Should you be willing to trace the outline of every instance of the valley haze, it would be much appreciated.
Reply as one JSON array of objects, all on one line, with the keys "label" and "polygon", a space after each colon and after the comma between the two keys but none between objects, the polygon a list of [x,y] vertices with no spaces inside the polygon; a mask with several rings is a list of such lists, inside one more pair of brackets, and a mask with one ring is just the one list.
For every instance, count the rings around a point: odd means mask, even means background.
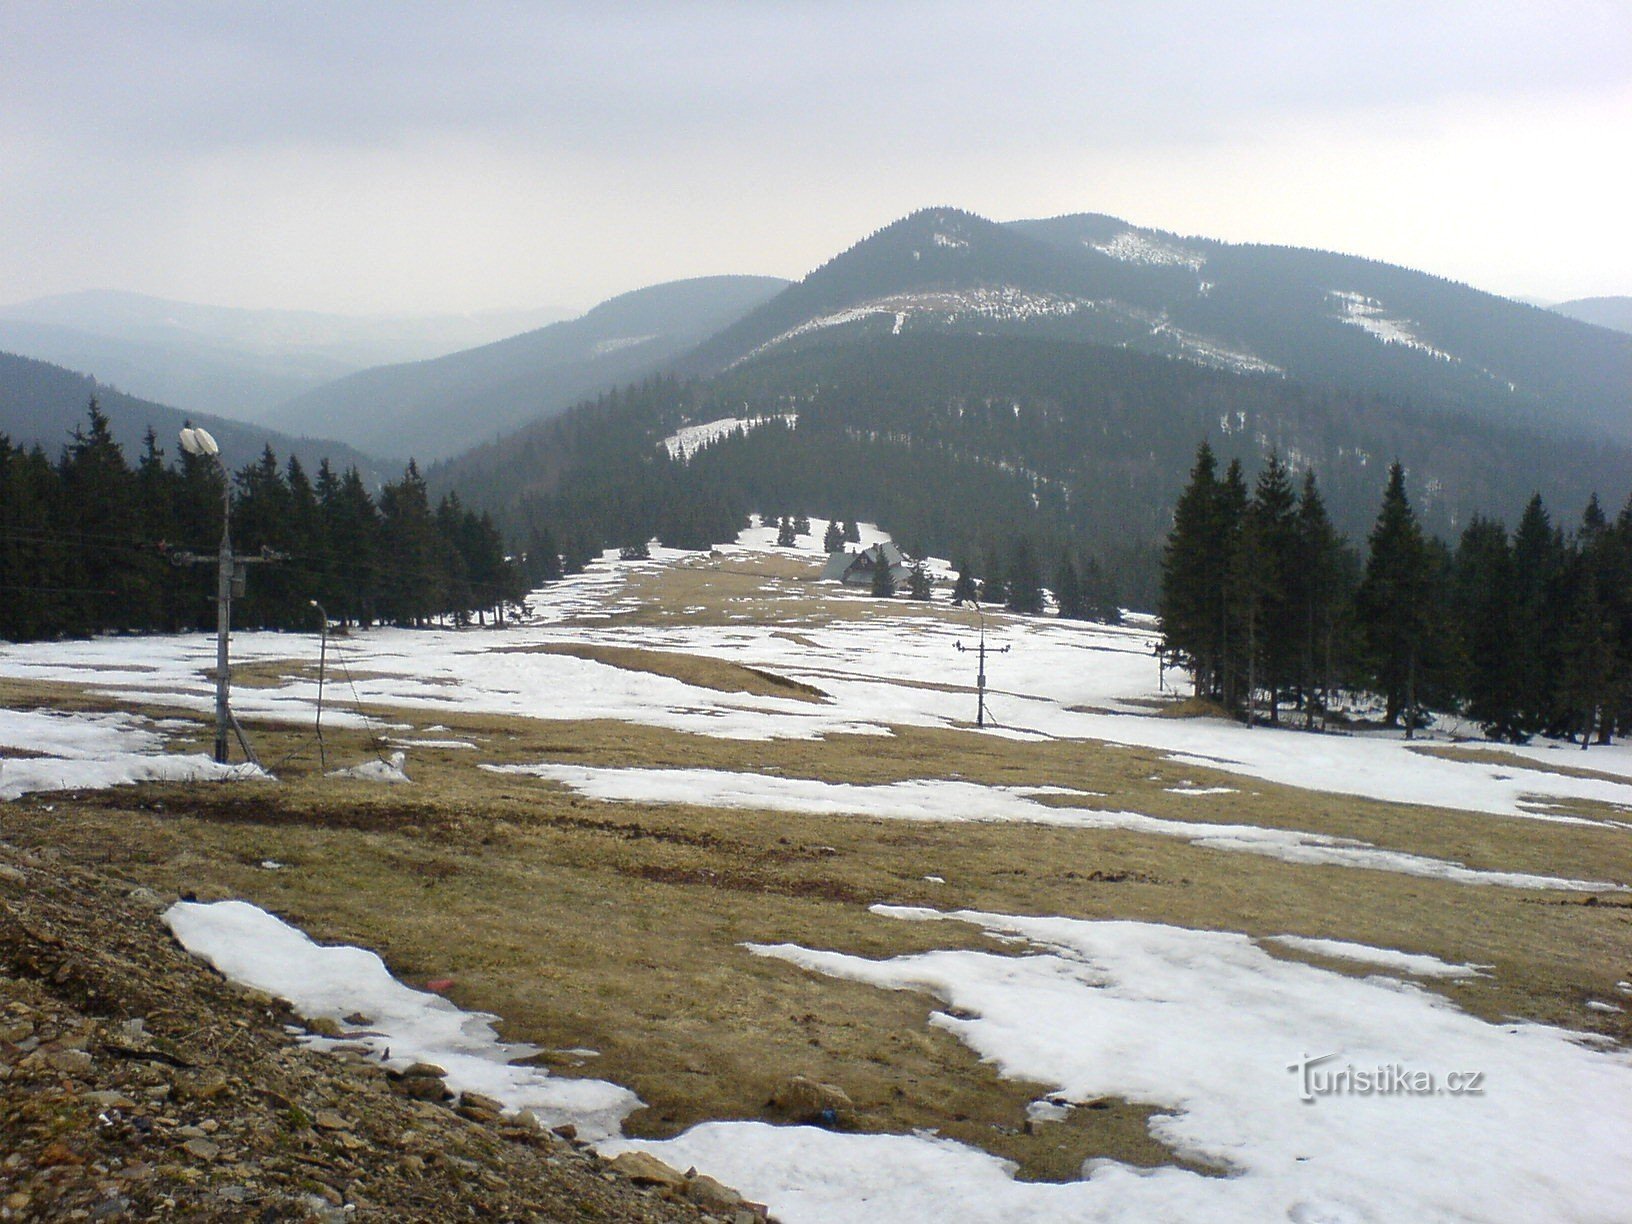
[{"label": "valley haze", "polygon": [[242,0],[0,6],[0,1221],[356,1222],[595,1219],[641,1224],[1078,1224],[1179,1219],[1247,1224],[1626,1224],[1632,1203],[1632,275],[1623,148],[1632,132],[1632,7],[1612,2],[1049,0],[1002,8],[967,0],[275,6]]}]

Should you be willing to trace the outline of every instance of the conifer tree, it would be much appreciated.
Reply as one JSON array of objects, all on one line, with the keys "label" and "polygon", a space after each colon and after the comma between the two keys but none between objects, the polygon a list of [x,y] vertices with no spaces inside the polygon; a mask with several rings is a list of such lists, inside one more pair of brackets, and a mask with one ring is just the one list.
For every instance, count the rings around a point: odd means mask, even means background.
[{"label": "conifer tree", "polygon": [[1564,618],[1556,602],[1564,570],[1565,550],[1562,535],[1553,525],[1539,493],[1528,502],[1513,536],[1514,588],[1514,636],[1516,671],[1518,676],[1520,716],[1523,728],[1531,734],[1554,727],[1557,715],[1555,687],[1559,664],[1555,630]]},{"label": "conifer tree", "polygon": [[1297,655],[1297,682],[1304,704],[1306,727],[1313,727],[1317,715],[1325,718],[1339,663],[1339,636],[1344,610],[1349,600],[1348,558],[1346,546],[1331,524],[1312,469],[1306,472],[1298,503],[1296,526],[1296,563],[1290,586],[1292,619],[1300,646]]},{"label": "conifer tree", "polygon": [[958,566],[958,571],[951,594],[951,602],[956,606],[976,604],[978,595],[976,584],[967,562]]},{"label": "conifer tree", "polygon": [[1237,542],[1234,594],[1238,603],[1235,617],[1246,633],[1249,723],[1254,691],[1267,688],[1269,721],[1278,722],[1279,695],[1293,680],[1299,629],[1293,597],[1298,565],[1298,532],[1296,500],[1287,469],[1272,451],[1259,476]]},{"label": "conifer tree", "polygon": [[62,483],[62,505],[72,511],[76,544],[66,552],[64,614],[64,630],[82,635],[100,628],[125,627],[126,599],[130,593],[130,561],[136,545],[132,534],[133,478],[118,444],[113,440],[108,419],[93,396],[89,402],[87,427],[77,427],[58,467]]},{"label": "conifer tree", "polygon": [[425,483],[414,461],[410,460],[401,480],[382,487],[379,503],[381,526],[380,607],[382,616],[399,625],[419,626],[443,606],[444,577],[442,543],[432,518]]},{"label": "conifer tree", "polygon": [[1364,576],[1356,597],[1356,609],[1372,681],[1385,698],[1386,721],[1393,726],[1404,716],[1408,736],[1413,732],[1418,714],[1418,686],[1422,676],[1431,630],[1431,562],[1424,539],[1406,494],[1403,467],[1396,461],[1391,467],[1382,507],[1370,537]]},{"label": "conifer tree", "polygon": [[1224,644],[1218,606],[1224,583],[1225,537],[1220,520],[1220,497],[1215,458],[1209,443],[1200,444],[1190,478],[1175,507],[1173,525],[1165,547],[1158,611],[1161,620],[1165,651],[1191,668],[1197,695],[1217,696],[1221,684]]},{"label": "conifer tree", "polygon": [[1082,563],[1081,572],[1085,616],[1101,623],[1116,625],[1122,622],[1119,594],[1114,576],[1094,556],[1087,556]]},{"label": "conifer tree", "polygon": [[1015,541],[1009,555],[1006,607],[1011,611],[1028,615],[1042,613],[1044,606],[1041,571],[1029,539],[1023,536]]},{"label": "conifer tree", "polygon": [[861,539],[859,529],[859,524],[857,520],[851,519],[845,523],[842,529],[842,538],[845,543],[859,544]]},{"label": "conifer tree", "polygon": [[1212,526],[1218,551],[1219,585],[1213,597],[1213,614],[1216,619],[1220,669],[1217,697],[1230,709],[1240,708],[1247,677],[1247,633],[1239,614],[1245,605],[1238,590],[1244,571],[1238,560],[1242,550],[1241,538],[1250,502],[1240,461],[1232,458],[1219,485]]},{"label": "conifer tree", "polygon": [[877,565],[872,572],[871,594],[876,597],[885,598],[893,597],[897,594],[896,585],[891,566],[886,558],[880,556]]},{"label": "conifer tree", "polygon": [[796,537],[797,533],[793,520],[787,516],[782,516],[779,522],[778,533],[776,542],[779,547],[794,547],[797,542]]},{"label": "conifer tree", "polygon": [[823,550],[830,554],[843,551],[844,537],[843,528],[837,519],[830,519],[824,534],[823,543]]},{"label": "conifer tree", "polygon": [[914,563],[909,572],[909,583],[908,590],[909,598],[916,601],[929,601],[932,596],[932,582],[923,561],[919,560]]},{"label": "conifer tree", "polygon": [[1521,682],[1517,653],[1514,562],[1506,530],[1500,523],[1475,515],[1460,538],[1455,563],[1454,601],[1464,693],[1469,717],[1479,722],[1487,737],[1521,743],[1529,737],[1522,717]]},{"label": "conifer tree", "polygon": [[1068,553],[1062,556],[1055,578],[1055,596],[1057,603],[1057,613],[1060,618],[1075,619],[1086,619],[1088,615],[1088,603],[1083,588],[1082,580],[1074,560]]}]

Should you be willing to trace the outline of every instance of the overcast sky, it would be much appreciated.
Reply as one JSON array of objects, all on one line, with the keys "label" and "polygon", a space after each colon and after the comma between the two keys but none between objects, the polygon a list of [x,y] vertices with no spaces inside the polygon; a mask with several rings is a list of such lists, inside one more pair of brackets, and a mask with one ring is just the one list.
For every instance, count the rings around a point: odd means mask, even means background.
[{"label": "overcast sky", "polygon": [[799,276],[869,232],[922,205],[953,204],[999,220],[1096,211],[1183,233],[1324,247],[1407,264],[1502,293],[1549,299],[1632,292],[1632,2],[1312,0],[1026,3],[804,2],[590,3],[131,3],[0,0],[0,302],[101,286],[224,305],[415,313],[558,305],[575,309],[647,283],[726,271]]}]

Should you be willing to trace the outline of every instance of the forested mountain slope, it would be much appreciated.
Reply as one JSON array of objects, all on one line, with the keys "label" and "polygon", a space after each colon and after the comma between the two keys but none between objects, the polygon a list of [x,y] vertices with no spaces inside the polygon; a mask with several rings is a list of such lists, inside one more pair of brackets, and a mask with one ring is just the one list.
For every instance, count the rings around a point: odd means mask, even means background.
[{"label": "forested mountain slope", "polygon": [[1632,435],[1632,341],[1545,311],[1409,269],[1327,252],[1184,238],[1093,214],[1002,224],[944,207],[918,212],[871,235],[702,345],[682,368],[708,374],[773,349],[839,343],[862,337],[901,337],[929,331],[1059,338],[1150,353],[1235,372],[1264,374],[1411,399],[1422,407],[1449,408],[1517,425],[1620,440]]},{"label": "forested mountain slope", "polygon": [[[1472,417],[1269,375],[1243,375],[1101,346],[1017,336],[917,335],[869,337],[848,344],[774,348],[709,380],[685,384],[667,379],[604,398],[435,468],[428,479],[495,513],[513,535],[569,523],[602,545],[656,536],[697,548],[732,534],[743,513],[805,512],[874,518],[915,549],[976,557],[1028,536],[1041,548],[1071,545],[1106,557],[1128,554],[1143,586],[1199,440],[1210,436],[1224,458],[1241,457],[1249,470],[1272,448],[1299,469],[1314,465],[1339,528],[1362,537],[1374,513],[1389,461],[1404,458],[1428,529],[1450,535],[1477,512],[1511,517],[1535,490],[1559,506],[1581,505],[1595,488],[1615,497],[1632,469],[1632,450],[1556,440]],[[726,434],[685,461],[671,457],[661,442],[683,426],[757,415],[766,423]]]},{"label": "forested mountain slope", "polygon": [[40,444],[52,460],[86,419],[87,404],[94,395],[109,419],[114,437],[131,457],[141,454],[143,435],[151,426],[162,449],[174,455],[179,431],[186,422],[207,428],[220,444],[225,462],[233,469],[256,459],[269,444],[282,460],[294,456],[313,471],[325,456],[337,471],[355,465],[373,482],[379,475],[375,461],[349,445],[325,438],[297,437],[253,425],[138,399],[101,384],[89,376],[40,361],[0,351],[0,430],[19,448]]},{"label": "forested mountain slope", "polygon": [[0,349],[83,371],[134,396],[198,412],[250,420],[297,395],[352,372],[383,363],[426,359],[494,340],[561,319],[567,312],[557,309],[432,316],[351,316],[312,311],[219,307],[106,289],[57,294],[0,307]]},{"label": "forested mountain slope", "polygon": [[581,317],[436,359],[360,371],[290,401],[270,417],[281,427],[296,431],[323,430],[374,453],[400,458],[412,456],[423,461],[447,457],[531,420],[556,413],[587,396],[648,375],[782,289],[786,282],[768,277],[720,276],[660,284],[611,299]]}]

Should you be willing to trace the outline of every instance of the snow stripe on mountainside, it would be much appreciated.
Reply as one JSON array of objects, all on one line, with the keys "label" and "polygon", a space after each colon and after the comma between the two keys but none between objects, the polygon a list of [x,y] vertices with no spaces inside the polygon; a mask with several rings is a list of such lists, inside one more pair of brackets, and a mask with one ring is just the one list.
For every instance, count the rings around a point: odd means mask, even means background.
[{"label": "snow stripe on mountainside", "polygon": [[1361,328],[1385,344],[1400,345],[1424,352],[1438,359],[1449,362],[1456,360],[1452,355],[1422,340],[1413,332],[1409,321],[1388,315],[1380,301],[1354,291],[1332,290],[1327,296],[1339,306],[1342,322]]},{"label": "snow stripe on mountainside", "polygon": [[529,1110],[547,1126],[574,1124],[582,1137],[592,1140],[618,1134],[622,1119],[643,1104],[630,1090],[604,1081],[558,1077],[539,1067],[514,1065],[514,1060],[540,1053],[537,1047],[499,1042],[492,1025],[497,1016],[464,1011],[442,997],[409,988],[394,978],[376,953],[350,946],[319,946],[301,931],[245,901],[225,901],[212,904],[178,902],[163,915],[179,943],[230,979],[287,999],[304,1019],[342,1019],[362,1012],[368,1023],[336,1040],[311,1035],[302,1039],[317,1048],[362,1045],[389,1067],[403,1069],[419,1061],[443,1068],[449,1088],[491,1096],[512,1110]]},{"label": "snow stripe on mountainside", "polygon": [[790,413],[772,417],[739,418],[730,417],[684,427],[664,439],[659,445],[666,448],[671,458],[689,460],[696,452],[717,441],[737,433],[746,433],[769,420],[780,420],[792,427],[797,424],[798,413]]},{"label": "snow stripe on mountainside", "polygon": [[764,342],[734,364],[739,364],[780,344],[817,330],[855,323],[874,316],[889,315],[895,318],[892,334],[900,334],[904,320],[916,314],[937,316],[949,322],[968,317],[1000,321],[1020,321],[1051,317],[1063,317],[1104,305],[1092,299],[1029,290],[1007,285],[968,289],[901,293],[875,299],[805,321]]},{"label": "snow stripe on mountainside", "polygon": [[1590,1047],[1581,1034],[1534,1023],[1484,1023],[1436,995],[1383,975],[1356,978],[1272,956],[1246,935],[1130,921],[1095,921],[877,906],[875,912],[894,919],[958,921],[1023,946],[995,952],[946,949],[879,960],[788,945],[750,945],[750,951],[816,972],[885,989],[928,991],[948,1005],[929,1024],[957,1037],[1005,1077],[1049,1086],[1048,1101],[1082,1104],[1105,1097],[1155,1106],[1149,1127],[1156,1140],[1223,1177],[1169,1165],[1142,1169],[1107,1160],[1088,1161],[1082,1182],[1018,1183],[1009,1164],[989,1155],[933,1136],[838,1135],[808,1127],[712,1122],[671,1140],[611,1143],[602,1150],[645,1149],[679,1169],[693,1164],[767,1204],[787,1224],[866,1220],[890,1224],[1002,1224],[1164,1220],[1336,1222],[1614,1221],[1632,1200],[1631,1056]]},{"label": "snow stripe on mountainside", "polygon": [[1101,253],[1123,262],[1156,266],[1184,266],[1198,271],[1206,262],[1206,256],[1200,252],[1131,230],[1124,230],[1106,243],[1084,239],[1084,244]]}]

